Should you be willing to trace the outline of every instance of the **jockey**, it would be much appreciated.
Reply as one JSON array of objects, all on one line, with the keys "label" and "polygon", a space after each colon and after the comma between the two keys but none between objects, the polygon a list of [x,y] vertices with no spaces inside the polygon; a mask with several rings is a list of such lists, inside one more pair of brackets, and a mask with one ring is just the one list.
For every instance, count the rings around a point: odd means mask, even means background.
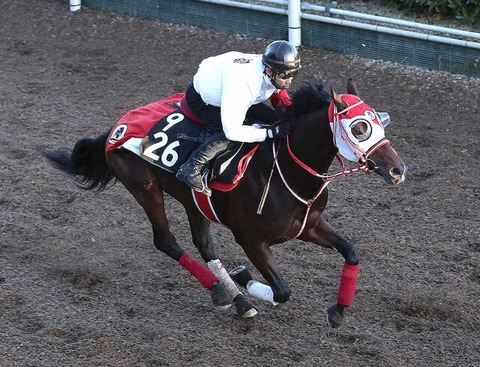
[{"label": "jockey", "polygon": [[262,127],[243,125],[246,118],[270,124],[278,120],[278,114],[266,103],[268,99],[274,108],[292,104],[286,89],[290,87],[293,77],[301,67],[297,48],[287,41],[280,40],[269,43],[263,54],[249,54],[232,51],[205,59],[201,62],[192,82],[187,86],[185,94],[187,106],[213,131],[178,170],[176,177],[195,190],[211,197],[211,190],[204,183],[202,178],[209,162],[238,142],[262,142],[268,138],[272,139],[277,138],[284,139],[290,131],[289,123],[275,126]]}]

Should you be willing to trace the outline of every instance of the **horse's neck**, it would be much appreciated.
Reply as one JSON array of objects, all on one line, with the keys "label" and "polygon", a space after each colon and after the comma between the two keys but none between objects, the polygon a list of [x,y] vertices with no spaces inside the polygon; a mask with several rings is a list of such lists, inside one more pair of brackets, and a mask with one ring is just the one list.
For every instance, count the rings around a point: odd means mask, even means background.
[{"label": "horse's neck", "polygon": [[323,180],[311,172],[313,171],[319,174],[327,173],[337,151],[333,143],[333,138],[331,130],[329,126],[327,112],[320,113],[318,112],[310,115],[297,122],[294,130],[290,138],[290,145],[283,143],[281,147],[278,159],[278,163],[282,174],[282,178],[293,191],[300,196],[306,199],[313,198],[323,184]]},{"label": "horse's neck", "polygon": [[296,125],[294,133],[291,137],[291,141],[290,145],[292,150],[301,161],[319,173],[322,174],[327,172],[335,156],[337,150],[333,142],[333,137],[331,129],[329,125],[328,116],[328,111],[325,109],[320,111],[310,114],[299,120]]}]

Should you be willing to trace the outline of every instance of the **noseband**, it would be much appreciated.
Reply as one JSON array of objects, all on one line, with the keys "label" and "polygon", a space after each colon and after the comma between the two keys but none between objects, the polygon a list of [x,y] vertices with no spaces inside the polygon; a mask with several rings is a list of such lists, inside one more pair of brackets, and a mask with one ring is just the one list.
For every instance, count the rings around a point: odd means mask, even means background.
[{"label": "noseband", "polygon": [[362,167],[366,167],[363,170],[368,174],[369,174],[373,173],[378,166],[377,165],[375,161],[368,157],[370,156],[370,155],[382,146],[388,144],[389,140],[385,138],[383,138],[378,142],[373,145],[359,161],[361,162]]},{"label": "noseband", "polygon": [[[366,151],[359,159],[357,166],[346,169],[342,156],[337,152],[336,157],[340,163],[342,168],[340,172],[332,175],[325,173],[319,173],[295,156],[291,148],[288,134],[286,137],[287,151],[294,162],[311,175],[322,179],[322,183],[316,194],[311,199],[305,199],[296,193],[287,182],[285,177],[283,174],[278,161],[277,156],[280,145],[276,148],[276,141],[272,143],[273,154],[275,161],[275,165],[284,184],[292,195],[301,202],[306,205],[307,208],[301,228],[297,235],[294,237],[297,238],[302,233],[305,227],[309,212],[313,204],[322,193],[329,183],[339,176],[345,177],[347,174],[362,171],[368,174],[373,173],[377,167],[376,162],[370,158],[371,154],[384,145],[390,142],[384,137],[377,142]],[[334,112],[334,124],[338,126],[338,115],[345,112],[365,102],[361,100],[360,101],[339,112]],[[333,144],[337,147],[335,136],[335,131],[333,131]]]}]

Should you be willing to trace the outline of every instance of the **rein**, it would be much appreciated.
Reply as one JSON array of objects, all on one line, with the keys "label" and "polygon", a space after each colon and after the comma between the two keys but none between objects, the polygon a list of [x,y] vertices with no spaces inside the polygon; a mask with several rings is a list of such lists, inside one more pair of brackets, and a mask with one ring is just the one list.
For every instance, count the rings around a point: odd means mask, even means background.
[{"label": "rein", "polygon": [[[287,145],[287,149],[291,158],[301,167],[311,175],[317,177],[322,178],[323,182],[316,194],[310,199],[304,199],[294,191],[288,183],[279,165],[278,159],[275,159],[275,164],[283,183],[294,197],[301,202],[306,205],[307,210],[306,210],[302,225],[298,233],[294,237],[295,239],[299,237],[305,228],[309,212],[313,204],[318,198],[329,184],[338,176],[344,176],[348,173],[351,173],[362,170],[368,172],[368,167],[359,164],[356,168],[352,168],[348,170],[345,170],[343,160],[339,154],[335,155],[342,165],[342,171],[334,175],[320,174],[300,160],[295,156],[290,147],[288,134],[286,138]],[[274,157],[276,152],[275,145],[275,140],[272,145]]]},{"label": "rein", "polygon": [[359,171],[364,171],[369,174],[369,168],[364,164],[358,164],[357,167],[353,167],[346,170],[342,157],[338,152],[336,155],[337,160],[339,161],[342,167],[341,172],[331,175],[325,174],[327,173],[321,174],[319,173],[307,165],[298,158],[294,154],[290,147],[289,136],[287,136],[287,149],[291,158],[301,167],[306,171],[312,175],[316,177],[322,178],[322,179],[330,181],[339,176],[346,176],[347,173],[351,173]]},{"label": "rein", "polygon": [[[287,182],[285,176],[284,176],[277,159],[274,161],[282,181],[293,196],[306,205],[309,210],[315,201],[331,181],[340,176],[345,177],[349,173],[363,171],[370,174],[369,168],[364,164],[358,164],[357,167],[353,167],[349,169],[346,169],[342,158],[338,152],[336,156],[342,167],[342,171],[332,175],[319,173],[297,158],[291,149],[290,144],[289,137],[287,134],[286,140],[287,146],[287,150],[291,158],[302,168],[314,177],[322,178],[323,182],[317,193],[310,199],[305,199],[296,193]],[[275,140],[272,145],[274,156],[276,156]]]},{"label": "rein", "polygon": [[[276,142],[273,141],[272,146],[274,159],[274,163],[284,184],[292,195],[303,204],[305,204],[307,209],[299,233],[293,238],[298,238],[305,228],[309,212],[313,204],[318,198],[329,184],[336,178],[340,176],[344,177],[348,174],[362,171],[368,174],[373,173],[376,167],[376,163],[368,157],[379,148],[390,142],[384,137],[371,147],[368,150],[359,160],[358,166],[346,169],[342,156],[337,152],[336,157],[342,168],[340,172],[330,175],[326,173],[319,173],[298,158],[291,149],[289,136],[287,134],[286,139],[287,151],[294,162],[311,175],[318,178],[321,178],[323,181],[317,193],[310,199],[305,199],[295,192],[288,183],[280,167],[277,157],[279,147],[276,149]],[[346,112],[350,109],[360,105],[364,101],[360,101],[335,114],[334,124],[338,124],[338,115]],[[335,133],[333,133],[333,142],[336,147]],[[369,162],[373,163],[373,168],[369,168],[368,163]]]}]

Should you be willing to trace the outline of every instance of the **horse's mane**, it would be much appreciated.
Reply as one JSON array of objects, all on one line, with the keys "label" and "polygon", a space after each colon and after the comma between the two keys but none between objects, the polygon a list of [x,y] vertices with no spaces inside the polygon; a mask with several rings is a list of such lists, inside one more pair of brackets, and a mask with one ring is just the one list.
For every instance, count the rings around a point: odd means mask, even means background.
[{"label": "horse's mane", "polygon": [[319,84],[307,83],[291,95],[292,105],[287,108],[285,112],[290,118],[297,119],[308,113],[324,108],[329,106],[331,99],[330,94],[324,90],[323,85]]}]

